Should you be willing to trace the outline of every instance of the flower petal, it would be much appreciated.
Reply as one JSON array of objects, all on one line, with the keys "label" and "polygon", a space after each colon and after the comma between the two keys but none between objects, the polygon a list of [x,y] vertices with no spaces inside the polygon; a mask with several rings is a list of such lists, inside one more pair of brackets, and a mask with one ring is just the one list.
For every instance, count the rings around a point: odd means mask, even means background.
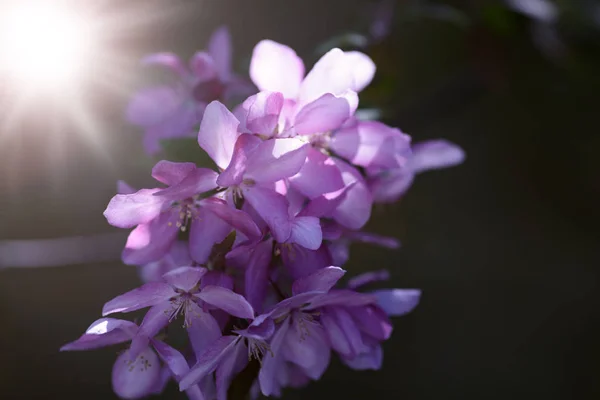
[{"label": "flower petal", "polygon": [[301,367],[304,373],[311,378],[315,380],[319,379],[325,371],[329,364],[331,352],[323,329],[320,324],[307,322],[301,326],[297,323],[292,324],[286,336],[285,345],[282,350],[286,360],[292,362]]},{"label": "flower petal", "polygon": [[221,309],[233,316],[249,319],[254,318],[254,310],[244,297],[228,289],[217,286],[208,286],[203,288],[200,292],[194,295],[196,297],[211,305]]},{"label": "flower petal", "polygon": [[149,342],[151,338],[158,334],[159,331],[168,325],[176,308],[170,301],[164,301],[150,308],[144,317],[137,334],[133,339],[129,350],[129,354],[132,359],[138,356],[139,353],[149,346]]},{"label": "flower petal", "polygon": [[326,193],[334,192],[341,189],[345,186],[341,176],[341,172],[331,158],[311,146],[307,153],[307,157],[304,164],[298,173],[288,179],[292,187],[297,190],[310,199],[313,199]]},{"label": "flower petal", "polygon": [[378,305],[390,316],[402,316],[412,311],[418,304],[420,300],[421,291],[416,289],[391,289],[387,290],[378,290],[371,293],[376,297]]},{"label": "flower petal", "polygon": [[231,226],[224,221],[211,211],[201,206],[191,226],[189,241],[190,253],[194,261],[200,264],[204,264],[208,259],[212,251],[214,245],[223,241],[231,231]]},{"label": "flower petal", "polygon": [[350,116],[350,106],[346,98],[339,98],[327,92],[320,97],[304,106],[298,113],[295,118],[294,129],[296,133],[302,135],[328,132],[340,127]]},{"label": "flower petal", "polygon": [[257,312],[261,312],[267,291],[269,267],[272,259],[273,243],[271,240],[264,240],[256,245],[253,249],[246,268],[245,279],[245,295],[248,301]]},{"label": "flower petal", "polygon": [[392,324],[385,312],[380,307],[374,306],[369,306],[365,307],[356,307],[352,308],[352,317],[356,322],[360,330],[364,332],[371,337],[379,341],[383,341],[389,339],[393,330]]},{"label": "flower petal", "polygon": [[288,138],[286,139],[272,139],[264,141],[257,146],[249,156],[244,177],[258,183],[272,183],[293,176],[301,169],[305,162],[307,155],[309,145],[301,140],[294,138]]},{"label": "flower petal", "polygon": [[167,253],[175,240],[179,231],[174,222],[170,213],[162,213],[159,217],[148,224],[140,224],[131,232],[128,238],[122,254],[123,262],[129,265],[143,265],[160,259]]},{"label": "flower petal", "polygon": [[292,228],[290,238],[288,239],[288,243],[294,243],[311,250],[317,250],[321,246],[322,240],[322,232],[319,218],[310,216],[301,216],[295,218],[292,224]]},{"label": "flower petal", "polygon": [[104,212],[104,216],[111,225],[121,228],[131,228],[137,225],[147,223],[159,216],[165,203],[165,199],[153,195],[161,189],[142,189],[132,194],[117,194],[112,198]]},{"label": "flower petal", "polygon": [[237,129],[239,122],[231,112],[221,103],[217,101],[213,101],[206,107],[199,131],[198,136],[198,142],[201,148],[204,149],[220,168],[225,169],[229,163],[232,157],[234,145],[236,140],[239,135]]},{"label": "flower petal", "polygon": [[319,270],[303,278],[301,278],[295,281],[292,287],[292,291],[294,295],[307,292],[328,292],[346,272],[346,271],[338,267],[331,266]]},{"label": "flower petal", "polygon": [[288,99],[293,99],[297,97],[302,80],[305,72],[303,63],[294,50],[286,46],[270,40],[263,40],[254,47],[250,68],[250,77],[260,90],[276,91],[283,93],[284,97]]},{"label": "flower petal", "polygon": [[258,226],[247,213],[241,210],[238,210],[229,205],[223,200],[215,198],[211,198],[202,201],[202,206],[219,217],[225,222],[240,232],[248,238],[253,239],[259,238],[262,234]]},{"label": "flower petal", "polygon": [[68,351],[89,350],[125,342],[131,340],[137,332],[138,326],[132,322],[128,321],[111,318],[101,318],[90,325],[84,334],[76,340],[61,347],[60,351]]},{"label": "flower petal", "polygon": [[209,40],[208,47],[208,51],[214,61],[219,76],[222,80],[226,80],[230,79],[232,51],[231,38],[228,28],[226,26],[222,26],[214,31]]},{"label": "flower petal", "polygon": [[222,187],[228,187],[241,184],[243,180],[243,176],[246,170],[248,159],[253,151],[262,143],[261,139],[254,135],[250,134],[241,134],[237,139],[235,143],[231,161],[223,172],[219,176],[217,180],[217,184]]},{"label": "flower petal", "polygon": [[311,310],[327,306],[336,306],[355,307],[376,304],[378,300],[371,294],[361,293],[350,290],[330,290],[328,293],[317,297],[310,302],[304,309]]},{"label": "flower petal", "polygon": [[377,176],[369,179],[369,187],[375,202],[386,203],[394,202],[397,200],[409,189],[413,182],[415,176],[409,165],[408,167],[396,169],[391,171],[386,171],[385,175]]},{"label": "flower petal", "polygon": [[166,52],[159,53],[150,54],[144,57],[141,61],[142,65],[147,66],[158,66],[166,68],[171,70],[182,77],[186,77],[188,74],[186,67],[180,58],[176,55],[172,53]]},{"label": "flower petal", "polygon": [[383,360],[383,352],[380,345],[374,344],[369,352],[362,353],[351,359],[342,358],[342,361],[348,366],[353,369],[358,370],[378,370],[381,368]]},{"label": "flower petal", "polygon": [[366,54],[355,51],[345,52],[345,62],[352,66],[353,83],[350,89],[356,92],[360,92],[371,83],[376,71],[375,63]]},{"label": "flower petal", "polygon": [[340,160],[336,160],[336,164],[342,173],[342,178],[346,185],[355,184],[348,191],[345,198],[333,213],[333,218],[340,224],[349,229],[357,230],[363,227],[370,218],[373,200],[364,180],[359,172],[355,168]]},{"label": "flower petal", "polygon": [[156,352],[160,358],[167,366],[171,372],[174,378],[178,381],[189,371],[189,366],[183,355],[178,351],[167,344],[157,339],[153,339],[152,344]]},{"label": "flower petal", "polygon": [[413,156],[410,162],[410,166],[415,174],[428,170],[446,168],[461,164],[465,158],[465,152],[457,145],[442,139],[419,142],[413,146]]},{"label": "flower petal", "polygon": [[187,292],[191,291],[198,283],[207,272],[207,268],[197,267],[191,267],[183,266],[185,267],[180,267],[167,273],[163,276],[163,280],[175,288]]},{"label": "flower petal", "polygon": [[179,183],[197,168],[195,164],[191,162],[173,162],[165,160],[161,160],[152,168],[152,177],[160,182],[170,186],[171,185],[175,185]]},{"label": "flower petal", "polygon": [[112,372],[112,386],[114,391],[120,398],[127,399],[137,399],[148,395],[154,392],[156,383],[160,377],[161,369],[159,360],[154,351],[147,347],[143,350],[133,362],[127,352],[122,353],[115,362]]},{"label": "flower petal", "polygon": [[389,279],[390,275],[387,270],[383,269],[383,270],[368,272],[359,275],[349,280],[347,285],[349,289],[353,289],[354,290],[359,288],[362,286],[375,282],[384,281]]},{"label": "flower petal", "polygon": [[211,55],[205,52],[198,52],[193,55],[190,61],[190,69],[195,76],[200,82],[204,82],[209,81],[213,79],[217,76],[217,68],[215,64],[215,61]]},{"label": "flower petal", "polygon": [[106,303],[103,308],[103,316],[113,313],[120,312],[129,312],[156,305],[167,300],[177,294],[168,284],[160,282],[152,282],[143,285],[126,293],[116,297],[112,300]]},{"label": "flower petal", "polygon": [[193,197],[193,196],[207,192],[216,188],[217,184],[216,182],[218,175],[215,171],[205,168],[196,168],[179,183],[169,187],[156,193],[155,196],[160,196],[164,198],[174,200],[174,201]]},{"label": "flower petal", "polygon": [[250,97],[243,103],[243,107],[247,110],[246,123],[246,128],[253,133],[261,134],[271,136],[277,131],[280,116],[284,103],[284,98],[282,93],[278,92],[274,92],[262,91]]},{"label": "flower petal", "polygon": [[243,342],[235,346],[234,349],[225,356],[219,365],[216,370],[216,378],[217,400],[228,400],[228,390],[233,379],[245,368],[249,361],[248,356],[248,348]]},{"label": "flower petal", "polygon": [[191,321],[191,323],[187,328],[189,339],[197,359],[208,349],[208,347],[221,337],[221,330],[215,318],[209,313],[203,310],[196,303],[190,303],[190,311],[194,317]]},{"label": "flower petal", "polygon": [[352,52],[345,53],[338,48],[331,50],[321,58],[307,75],[302,84],[299,96],[299,104],[306,104],[316,99],[326,93],[330,93],[334,95],[339,95],[349,90],[356,92],[360,91],[369,83],[373,76],[374,70],[374,65],[370,58],[362,53]]},{"label": "flower petal", "polygon": [[333,135],[330,144],[331,149],[340,156],[352,162],[353,164],[365,167],[396,168],[405,165],[411,155],[410,142],[410,137],[399,130],[376,121],[360,121],[356,123],[339,130]]},{"label": "flower petal", "polygon": [[126,118],[130,123],[144,127],[151,127],[160,123],[175,113],[181,106],[183,102],[182,96],[174,89],[168,86],[157,86],[143,89],[136,93],[131,100],[126,111]]},{"label": "flower petal", "polygon": [[180,390],[185,390],[197,383],[203,378],[213,372],[224,357],[227,356],[228,352],[233,350],[233,346],[235,346],[238,338],[237,336],[223,336],[217,340],[198,358],[197,362],[183,378],[180,382]]},{"label": "flower petal", "polygon": [[283,244],[290,236],[292,227],[288,213],[288,204],[286,198],[280,194],[270,189],[257,186],[244,188],[244,197],[256,211],[269,227],[276,241]]},{"label": "flower petal", "polygon": [[286,337],[290,327],[290,318],[286,318],[281,324],[275,333],[270,343],[271,353],[263,358],[262,365],[260,369],[258,378],[262,394],[266,396],[279,393],[280,389],[277,378],[278,370],[281,369],[284,363],[282,348],[284,345]]},{"label": "flower petal", "polygon": [[332,261],[325,244],[324,244],[317,250],[311,250],[297,245],[287,246],[282,246],[281,251],[282,262],[293,279],[301,278],[311,274],[320,269],[332,265]]}]

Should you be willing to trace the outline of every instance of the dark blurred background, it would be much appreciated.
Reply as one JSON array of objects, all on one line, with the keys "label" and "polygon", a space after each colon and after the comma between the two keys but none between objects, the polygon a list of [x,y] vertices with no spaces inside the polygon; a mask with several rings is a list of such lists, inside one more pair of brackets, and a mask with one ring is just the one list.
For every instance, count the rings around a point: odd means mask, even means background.
[{"label": "dark blurred background", "polygon": [[[385,361],[381,372],[354,372],[335,362],[321,380],[300,391],[287,390],[284,398],[457,399],[597,399],[600,394],[599,254],[600,150],[600,4],[595,1],[422,1],[396,0],[390,34],[364,49],[380,67],[375,82],[360,100],[384,107],[386,121],[412,135],[414,141],[443,137],[465,148],[468,160],[457,168],[423,174],[399,204],[376,207],[367,229],[399,238],[404,246],[399,252],[355,244],[348,267],[352,272],[389,267],[393,277],[389,286],[423,288],[422,304],[411,315],[396,320],[394,336],[385,345]],[[319,57],[314,48],[332,37],[354,31],[367,33],[375,1],[309,0],[296,1],[166,0],[80,1],[79,6],[94,3],[95,19],[110,21],[76,101],[58,102],[44,96],[31,99],[17,114],[8,104],[19,92],[5,90],[0,115],[0,240],[38,239],[117,232],[105,222],[102,213],[120,178],[140,187],[150,182],[149,170],[155,161],[143,155],[139,130],[127,125],[122,114],[129,94],[151,78],[138,64],[139,57],[151,51],[171,50],[185,57],[204,47],[212,30],[224,23],[232,30],[236,64],[242,72],[254,44],[266,37],[292,46],[309,66]],[[103,302],[139,284],[135,269],[117,261],[35,269],[7,269],[0,271],[0,399],[111,399],[110,374],[116,350],[110,348],[92,352],[58,353],[59,346],[78,337],[99,315]],[[172,385],[162,398],[181,398]]]}]

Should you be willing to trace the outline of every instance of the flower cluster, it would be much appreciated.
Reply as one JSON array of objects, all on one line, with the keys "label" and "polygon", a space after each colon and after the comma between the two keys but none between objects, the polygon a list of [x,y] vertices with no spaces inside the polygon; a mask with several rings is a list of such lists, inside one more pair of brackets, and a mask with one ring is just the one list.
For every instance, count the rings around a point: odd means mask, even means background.
[{"label": "flower cluster", "polygon": [[[420,290],[407,289],[360,291],[365,284],[387,279],[386,271],[369,272],[339,284],[352,241],[364,241],[395,249],[397,241],[361,231],[375,202],[396,201],[408,188],[417,172],[458,164],[464,157],[459,147],[441,140],[412,145],[409,136],[380,122],[357,120],[358,93],[372,81],[376,66],[366,54],[333,49],[323,56],[306,75],[303,62],[290,47],[265,39],[254,48],[249,75],[259,90],[232,111],[217,100],[202,106],[197,144],[213,159],[216,169],[201,168],[192,163],[158,162],[151,172],[161,187],[137,190],[123,184],[104,212],[110,225],[132,229],[123,252],[124,263],[140,266],[145,284],[106,303],[102,315],[78,340],[64,346],[62,350],[82,350],[126,342],[131,344],[116,360],[112,375],[113,390],[122,398],[137,398],[160,392],[168,380],[175,380],[191,399],[227,399],[229,387],[242,371],[251,371],[249,390],[253,395],[280,396],[284,387],[300,387],[323,376],[333,352],[351,369],[379,369],[382,364],[381,343],[390,337],[392,326],[389,317],[408,313],[419,303]],[[183,122],[182,109],[167,117],[154,111],[136,115],[152,137],[175,134],[157,130],[181,128]],[[181,316],[190,346],[177,350],[166,342],[169,325]],[[149,308],[140,324],[106,317],[115,313],[124,313]],[[213,96],[213,86],[203,83],[194,87],[196,99]],[[206,56],[196,56],[191,67],[196,74],[211,63]],[[179,71],[181,66],[170,57],[160,59]],[[139,112],[141,99],[131,107]]]}]

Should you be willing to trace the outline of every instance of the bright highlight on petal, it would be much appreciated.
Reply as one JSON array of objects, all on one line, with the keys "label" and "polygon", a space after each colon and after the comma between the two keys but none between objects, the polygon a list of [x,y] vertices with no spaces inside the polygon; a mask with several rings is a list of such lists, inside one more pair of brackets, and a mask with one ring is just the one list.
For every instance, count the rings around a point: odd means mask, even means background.
[{"label": "bright highlight on petal", "polygon": [[89,25],[77,14],[61,2],[35,1],[19,1],[0,14],[0,74],[6,74],[12,79],[16,79],[21,83],[38,87],[43,86],[56,86],[64,84],[67,80],[71,80],[76,76],[85,60],[86,53],[89,48],[90,34]]}]

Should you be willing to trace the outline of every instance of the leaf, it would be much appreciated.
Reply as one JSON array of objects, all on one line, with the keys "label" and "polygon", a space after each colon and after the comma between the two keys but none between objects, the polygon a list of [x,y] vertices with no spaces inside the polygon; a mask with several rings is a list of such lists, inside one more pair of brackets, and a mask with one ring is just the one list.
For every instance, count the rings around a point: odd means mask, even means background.
[{"label": "leaf", "polygon": [[204,150],[199,147],[196,137],[183,137],[185,138],[164,139],[160,141],[162,149],[161,158],[176,162],[194,162],[199,167],[203,167],[217,170],[217,168],[213,161]]}]

